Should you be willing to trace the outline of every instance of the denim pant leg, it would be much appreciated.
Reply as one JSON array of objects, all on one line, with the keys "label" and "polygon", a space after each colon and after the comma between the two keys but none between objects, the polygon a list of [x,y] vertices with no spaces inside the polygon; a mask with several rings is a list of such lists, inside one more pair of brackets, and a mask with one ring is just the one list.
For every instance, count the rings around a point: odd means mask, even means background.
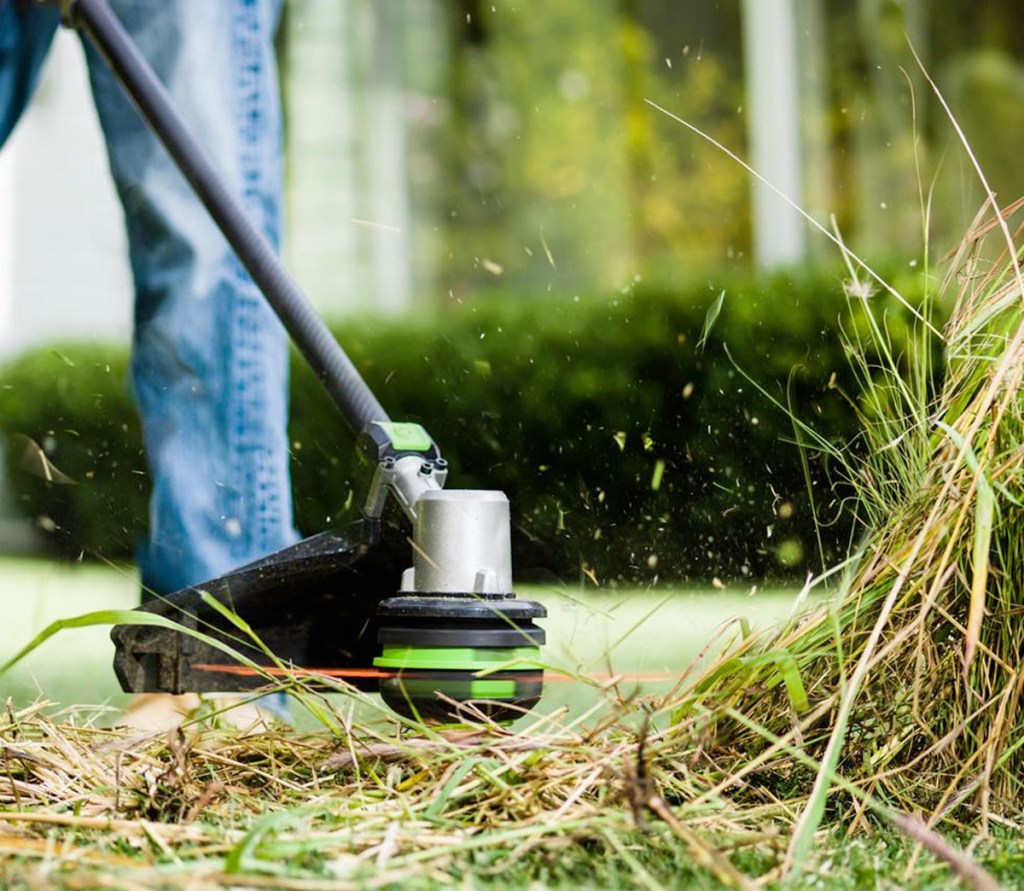
[{"label": "denim pant leg", "polygon": [[39,7],[23,0],[0,0],[0,147],[6,141],[33,93],[42,65],[59,23],[59,14],[56,9]]},{"label": "denim pant leg", "polygon": [[[136,293],[132,372],[153,483],[149,541],[140,556],[143,586],[160,595],[207,579],[294,542],[287,433],[288,348],[283,329],[196,198],[128,101],[101,59],[87,46],[90,76],[115,182],[125,213]],[[276,246],[279,239],[282,169],[279,95],[273,45],[280,4],[275,0],[115,0],[110,4],[170,92],[176,106],[258,225]]]}]

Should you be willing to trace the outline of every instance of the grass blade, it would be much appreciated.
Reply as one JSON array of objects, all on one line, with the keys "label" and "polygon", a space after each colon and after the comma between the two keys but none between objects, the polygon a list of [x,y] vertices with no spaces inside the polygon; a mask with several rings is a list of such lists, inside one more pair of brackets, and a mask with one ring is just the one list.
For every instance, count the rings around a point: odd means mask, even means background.
[{"label": "grass blade", "polygon": [[986,606],[992,538],[997,508],[994,489],[984,469],[968,443],[955,429],[943,422],[938,422],[937,426],[942,429],[957,448],[974,475],[975,495],[974,526],[971,557],[971,587],[965,638],[964,659],[964,673],[969,672],[978,646]]},{"label": "grass blade", "polygon": [[144,611],[115,609],[95,611],[74,617],[56,620],[41,631],[27,644],[0,666],[0,677],[59,632],[64,630],[100,626],[125,625],[154,626],[186,634],[221,651],[242,664],[257,670],[262,670],[259,665],[226,643],[194,629],[190,629],[166,617]]},{"label": "grass blade", "polygon": [[705,346],[708,338],[721,312],[726,293],[723,289],[707,310],[700,335],[696,345],[697,352],[703,352]]}]

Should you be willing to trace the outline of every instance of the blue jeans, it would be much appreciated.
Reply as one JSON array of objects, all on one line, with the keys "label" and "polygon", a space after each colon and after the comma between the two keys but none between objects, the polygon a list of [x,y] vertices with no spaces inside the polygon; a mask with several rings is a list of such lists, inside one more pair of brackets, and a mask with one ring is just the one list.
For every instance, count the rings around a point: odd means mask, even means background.
[{"label": "blue jeans", "polygon": [[[110,166],[125,215],[135,289],[132,376],[153,484],[149,539],[139,555],[144,587],[160,595],[209,579],[297,540],[292,518],[287,431],[288,349],[283,329],[182,177],[129,103],[103,61],[85,45],[93,95],[106,140]],[[110,0],[111,6],[169,90],[178,109],[253,218],[275,246],[279,243],[282,169],[280,105],[273,42],[281,0]],[[58,22],[57,11],[20,0],[0,0],[0,145],[7,138],[30,96]]]}]

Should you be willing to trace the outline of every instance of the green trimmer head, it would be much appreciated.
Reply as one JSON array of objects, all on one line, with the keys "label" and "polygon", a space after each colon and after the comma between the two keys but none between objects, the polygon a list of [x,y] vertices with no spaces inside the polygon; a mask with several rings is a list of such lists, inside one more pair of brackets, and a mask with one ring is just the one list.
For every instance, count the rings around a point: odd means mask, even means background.
[{"label": "green trimmer head", "polygon": [[378,607],[379,628],[378,639],[383,649],[373,664],[388,673],[379,681],[382,698],[394,711],[425,720],[456,720],[477,711],[498,722],[515,719],[534,706],[542,695],[543,673],[538,661],[546,634],[532,621],[545,615],[544,607],[534,602],[518,600],[511,595],[465,596],[400,596],[387,599]]},{"label": "green trimmer head", "polygon": [[400,713],[423,719],[458,720],[476,710],[499,722],[514,719],[536,704],[542,693],[543,671],[538,658],[546,635],[533,621],[547,614],[542,604],[517,599],[512,592],[509,501],[502,492],[482,490],[435,490],[425,491],[416,502],[413,547],[414,566],[404,572],[401,592],[377,606],[378,641],[383,650],[373,664],[388,673],[379,684],[384,702]]}]

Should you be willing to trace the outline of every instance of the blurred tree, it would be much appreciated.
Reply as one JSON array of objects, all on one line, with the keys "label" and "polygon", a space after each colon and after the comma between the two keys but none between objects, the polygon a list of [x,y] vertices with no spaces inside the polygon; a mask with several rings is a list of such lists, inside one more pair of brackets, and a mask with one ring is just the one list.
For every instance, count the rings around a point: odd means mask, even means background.
[{"label": "blurred tree", "polygon": [[1024,180],[1018,160],[1024,150],[1024,126],[1020,120],[1024,85],[1024,28],[1017,3],[1001,0],[979,4],[958,0],[940,4],[919,0],[860,0],[856,3],[827,0],[827,24],[830,60],[831,106],[837,216],[843,232],[860,252],[873,256],[896,253],[911,259],[921,254],[927,214],[932,256],[939,256],[960,238],[984,196],[971,165],[914,54],[944,94],[1002,202],[1008,203],[1024,192]]},{"label": "blurred tree", "polygon": [[443,200],[446,233],[444,287],[456,300],[481,291],[554,288],[561,292],[619,284],[629,269],[630,244],[626,237],[625,148],[614,4],[610,1],[563,0],[540,11],[513,3],[454,3],[449,14],[452,29],[447,96],[451,115],[440,143],[446,172]]},{"label": "blurred tree", "polygon": [[[346,0],[344,16],[325,0],[297,0],[289,10],[290,105],[307,123],[292,139],[296,258],[315,257],[316,294],[339,291],[339,265],[362,283],[348,289],[381,306],[401,264],[412,264],[412,293],[451,300],[550,292],[567,297],[677,279],[681,270],[699,271],[750,261],[751,221],[748,176],[734,161],[647,103],[654,101],[748,158],[740,0],[684,4],[674,0],[554,0],[541,6],[510,0]],[[802,171],[807,209],[826,225],[834,214],[846,239],[865,256],[919,257],[927,199],[934,187],[930,224],[940,250],[956,238],[980,200],[980,192],[914,58],[912,45],[948,96],[1001,197],[1008,201],[1024,190],[1016,160],[1023,150],[1024,30],[1012,1],[932,3],[922,0],[795,0],[800,76]],[[830,256],[833,248],[822,238],[810,238],[811,254]],[[333,152],[319,134],[344,141]],[[354,218],[383,226],[353,229]]]},{"label": "blurred tree", "polygon": [[[1019,160],[1024,156],[1024,24],[1019,3],[1008,0],[991,0],[983,4],[955,3],[941,10],[935,9],[929,22],[930,60],[932,72],[944,92],[998,201],[1005,206],[1024,193],[1024,171]],[[932,140],[941,166],[937,173],[937,195],[941,218],[949,228],[942,232],[948,245],[974,216],[985,193],[945,116],[940,113],[932,116]]]},{"label": "blurred tree", "polygon": [[461,3],[448,7],[452,39],[447,94],[450,116],[437,143],[445,168],[442,204],[446,234],[444,288],[457,299],[483,292],[550,290],[566,294],[629,286],[638,275],[661,280],[678,275],[679,268],[706,268],[748,253],[749,229],[745,174],[732,161],[647,104],[647,98],[656,101],[734,146],[743,147],[742,87],[737,14],[700,6],[683,8],[667,0],[561,0],[540,10],[509,2],[493,4]]},{"label": "blurred tree", "polygon": [[652,109],[644,100],[651,99],[742,154],[745,140],[739,23],[736,3],[718,9],[705,4],[680,5],[666,0],[620,0],[621,40],[625,62],[628,120],[628,146],[631,162],[632,230],[641,269],[646,277],[669,280],[683,268],[705,268],[734,260],[748,253],[749,217],[746,174],[734,162],[682,126]]}]

